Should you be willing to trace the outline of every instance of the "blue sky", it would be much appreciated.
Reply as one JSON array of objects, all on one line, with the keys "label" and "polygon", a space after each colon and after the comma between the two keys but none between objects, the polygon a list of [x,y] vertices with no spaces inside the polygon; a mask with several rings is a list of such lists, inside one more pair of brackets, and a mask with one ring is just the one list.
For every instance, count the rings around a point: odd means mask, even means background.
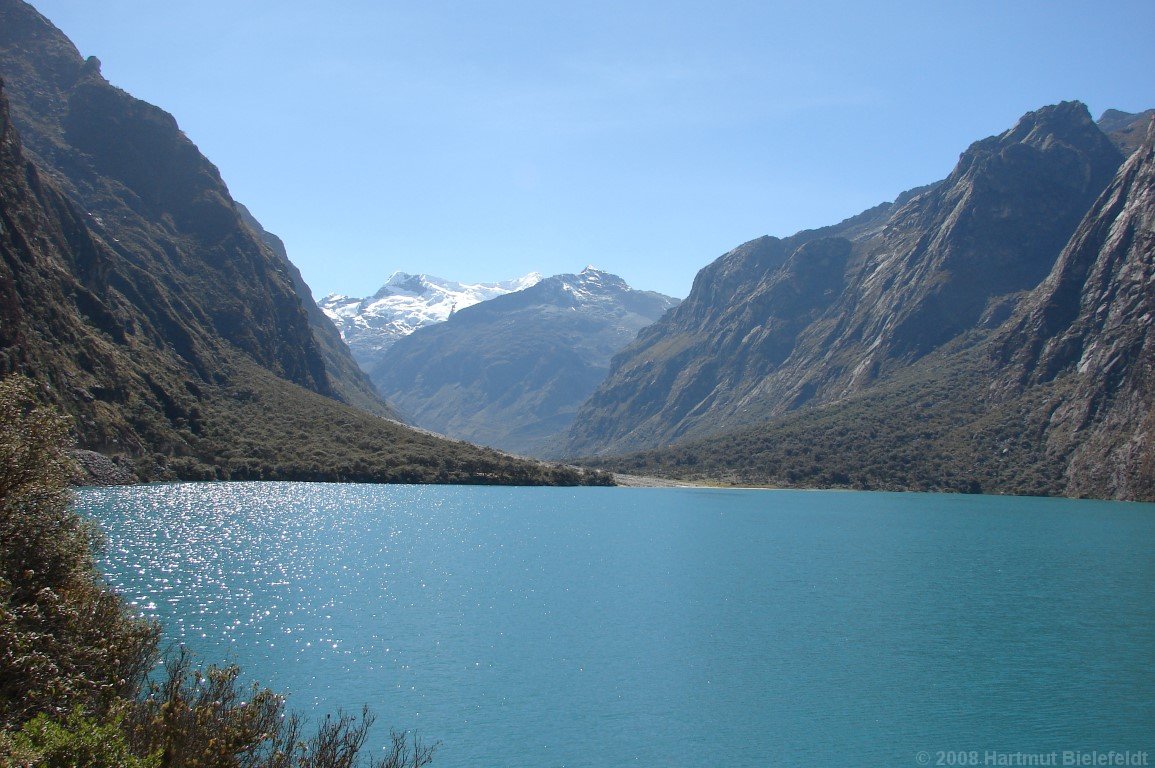
[{"label": "blue sky", "polygon": [[33,4],[69,36],[84,55],[97,55],[110,82],[173,113],[184,131],[220,169],[233,194],[280,237],[316,294],[370,295],[394,271],[425,272],[456,280],[495,281],[531,272],[576,272],[590,263],[621,275],[634,286],[685,297],[699,268],[750,238],[830,224],[948,173],[970,142],[1009,128],[1026,111],[1063,100],[1081,99],[1096,118],[1108,107],[1135,112],[1155,106],[1155,2],[724,2],[374,1],[220,0],[33,0]]}]

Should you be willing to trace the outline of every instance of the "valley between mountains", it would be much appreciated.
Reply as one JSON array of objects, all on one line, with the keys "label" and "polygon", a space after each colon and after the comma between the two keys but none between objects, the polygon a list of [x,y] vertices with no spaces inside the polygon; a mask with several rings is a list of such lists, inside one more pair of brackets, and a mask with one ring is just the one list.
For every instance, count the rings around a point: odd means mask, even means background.
[{"label": "valley between mountains", "polygon": [[112,86],[56,27],[21,0],[0,0],[0,374],[28,377],[40,398],[70,415],[87,480],[274,479],[385,482],[608,484],[615,472],[710,483],[950,491],[1155,500],[1155,340],[1155,113],[1106,112],[1097,120],[1077,101],[1041,106],[995,137],[976,137],[949,175],[828,227],[751,240],[704,264],[684,300],[644,290],[600,268],[481,284],[397,272],[371,297],[314,297],[283,244],[234,199],[217,169],[181,131],[173,116]]},{"label": "valley between mountains", "polygon": [[[1150,498],[1154,466],[1149,445],[1152,293],[1151,114],[1107,113],[1096,123],[1081,103],[1069,102],[1034,110],[1002,134],[972,143],[951,175],[830,227],[746,242],[703,268],[684,302],[664,297],[615,340],[607,338],[599,370],[567,368],[598,339],[595,326],[580,323],[589,286],[616,288],[593,304],[602,316],[622,315],[627,298],[641,295],[613,276],[594,270],[551,278],[525,290],[478,303],[403,336],[360,362],[392,404],[419,426],[517,452],[570,459],[611,471],[706,483]],[[340,297],[347,337],[361,338],[373,318],[348,312],[353,303]],[[405,277],[407,284],[436,298],[440,279]]]}]

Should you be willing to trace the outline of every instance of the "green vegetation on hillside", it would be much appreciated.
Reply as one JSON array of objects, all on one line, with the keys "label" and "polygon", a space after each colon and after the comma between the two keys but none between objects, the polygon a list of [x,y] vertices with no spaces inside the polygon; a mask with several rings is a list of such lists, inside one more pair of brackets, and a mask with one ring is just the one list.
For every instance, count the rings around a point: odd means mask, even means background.
[{"label": "green vegetation on hillside", "polygon": [[1063,383],[1034,388],[1013,399],[1000,400],[990,394],[992,375],[978,347],[930,357],[866,393],[830,405],[807,408],[776,419],[717,436],[657,450],[586,461],[589,466],[625,473],[741,485],[1053,495],[1064,492],[1063,462],[1049,453],[1044,434],[1050,403],[1061,395]]},{"label": "green vegetation on hillside", "polygon": [[[286,714],[284,699],[266,688],[241,686],[237,667],[199,669],[184,649],[166,660],[164,673],[150,675],[157,663],[158,626],[135,616],[128,605],[101,580],[93,553],[100,540],[97,530],[70,509],[67,421],[37,401],[34,381],[12,376],[0,380],[0,766],[67,768],[354,768],[374,718],[369,714],[328,716],[310,736],[298,717]],[[395,733],[383,758],[366,763],[377,768],[417,767],[430,762],[434,748]]]},{"label": "green vegetation on hillside", "polygon": [[0,623],[0,725],[11,727],[41,712],[105,711],[115,699],[131,695],[142,683],[156,644],[156,628],[133,619],[125,605],[101,584],[90,547],[99,540],[94,529],[69,509],[68,481],[71,469],[62,448],[67,445],[67,421],[35,403],[30,382],[9,376],[0,383]]},{"label": "green vegetation on hillside", "polygon": [[137,466],[138,475],[156,478],[247,480],[339,481],[346,482],[536,485],[612,485],[612,477],[606,473],[543,462],[519,459],[488,449],[422,432],[344,405],[273,376],[258,367],[241,363],[229,375],[230,384],[202,402],[193,419],[183,425],[181,440],[168,452],[146,456]]}]

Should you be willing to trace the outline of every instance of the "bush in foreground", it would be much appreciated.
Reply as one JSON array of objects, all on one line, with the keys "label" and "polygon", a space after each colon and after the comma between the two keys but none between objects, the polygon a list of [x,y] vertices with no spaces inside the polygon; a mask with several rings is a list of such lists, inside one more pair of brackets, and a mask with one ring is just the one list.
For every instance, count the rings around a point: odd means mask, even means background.
[{"label": "bush in foreground", "polygon": [[[96,530],[71,510],[68,422],[38,402],[33,381],[12,375],[0,380],[0,766],[159,768],[348,768],[365,763],[360,757],[373,717],[366,709],[358,717],[342,713],[326,718],[309,737],[299,717],[285,712],[284,699],[268,689],[241,687],[237,667],[199,669],[183,648],[168,661],[163,677],[147,679],[158,658],[158,627],[133,615],[128,605],[101,580],[94,553],[101,540]],[[431,762],[434,748],[395,732],[385,756],[368,762],[370,768],[418,768]]]}]

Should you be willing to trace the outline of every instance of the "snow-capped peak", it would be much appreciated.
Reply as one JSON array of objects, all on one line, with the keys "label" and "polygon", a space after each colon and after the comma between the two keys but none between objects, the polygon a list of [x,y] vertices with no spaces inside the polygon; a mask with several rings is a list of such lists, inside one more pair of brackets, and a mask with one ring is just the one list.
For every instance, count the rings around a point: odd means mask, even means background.
[{"label": "snow-capped peak", "polygon": [[373,296],[361,299],[335,294],[321,299],[317,304],[337,326],[357,361],[362,363],[389,347],[398,339],[423,326],[443,321],[456,311],[491,298],[527,288],[541,281],[542,275],[534,272],[518,278],[495,283],[464,283],[424,274],[412,274],[398,271],[393,273],[386,282]]},{"label": "snow-capped peak", "polygon": [[496,284],[497,287],[513,292],[523,290],[536,284],[544,278],[541,273],[534,271],[522,277],[507,281],[501,282]]}]

